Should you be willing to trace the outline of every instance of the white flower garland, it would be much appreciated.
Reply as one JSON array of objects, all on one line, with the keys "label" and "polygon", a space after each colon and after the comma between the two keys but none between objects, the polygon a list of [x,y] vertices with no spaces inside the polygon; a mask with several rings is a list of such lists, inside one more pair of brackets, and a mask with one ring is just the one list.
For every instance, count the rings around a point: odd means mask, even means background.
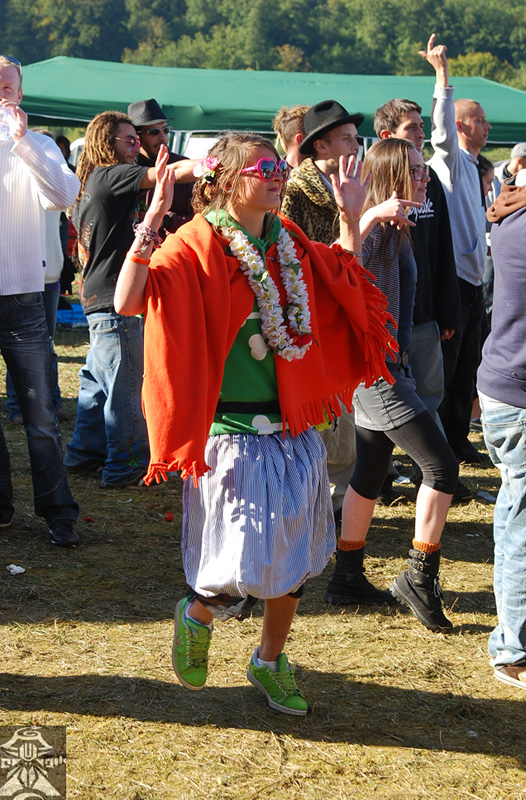
[{"label": "white flower garland", "polygon": [[308,294],[302,273],[302,267],[295,250],[294,242],[286,229],[282,228],[279,235],[277,246],[281,278],[287,299],[287,304],[284,310],[280,303],[278,290],[266,267],[264,260],[243,231],[233,228],[221,228],[221,234],[229,240],[232,253],[238,258],[242,269],[256,297],[261,316],[262,332],[273,352],[289,361],[303,358],[313,340],[311,330]]}]

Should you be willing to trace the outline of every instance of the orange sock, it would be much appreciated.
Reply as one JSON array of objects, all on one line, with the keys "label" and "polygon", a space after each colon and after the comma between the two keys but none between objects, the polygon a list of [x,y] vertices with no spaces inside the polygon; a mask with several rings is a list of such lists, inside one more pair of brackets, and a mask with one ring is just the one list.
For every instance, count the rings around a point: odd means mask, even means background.
[{"label": "orange sock", "polygon": [[413,548],[422,552],[429,554],[437,552],[441,549],[441,543],[435,544],[428,543],[422,542],[413,538],[412,543]]},{"label": "orange sock", "polygon": [[338,539],[337,547],[339,550],[346,551],[358,550],[364,548],[367,541],[351,541],[343,540],[341,536]]}]

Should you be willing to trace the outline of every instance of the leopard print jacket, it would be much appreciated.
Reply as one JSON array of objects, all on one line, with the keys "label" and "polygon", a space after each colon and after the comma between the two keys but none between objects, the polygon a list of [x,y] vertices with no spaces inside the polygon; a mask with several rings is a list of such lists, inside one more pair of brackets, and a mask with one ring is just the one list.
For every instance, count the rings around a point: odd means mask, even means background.
[{"label": "leopard print jacket", "polygon": [[297,169],[293,170],[286,187],[286,193],[281,208],[281,214],[295,222],[305,233],[309,239],[330,245],[339,237],[339,218],[337,206],[333,195],[315,166],[312,158],[306,158]]}]

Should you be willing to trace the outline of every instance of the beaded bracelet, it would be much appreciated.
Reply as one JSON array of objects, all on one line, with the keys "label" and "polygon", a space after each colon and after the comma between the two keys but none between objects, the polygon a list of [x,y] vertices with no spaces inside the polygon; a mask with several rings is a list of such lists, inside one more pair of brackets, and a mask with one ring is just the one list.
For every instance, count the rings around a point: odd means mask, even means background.
[{"label": "beaded bracelet", "polygon": [[153,243],[154,248],[160,247],[162,243],[162,240],[158,233],[143,223],[134,223],[133,228],[136,235],[143,244]]},{"label": "beaded bracelet", "polygon": [[150,262],[150,259],[143,259],[130,252],[129,251],[126,255],[127,260],[129,260],[135,263],[143,265],[149,266]]}]

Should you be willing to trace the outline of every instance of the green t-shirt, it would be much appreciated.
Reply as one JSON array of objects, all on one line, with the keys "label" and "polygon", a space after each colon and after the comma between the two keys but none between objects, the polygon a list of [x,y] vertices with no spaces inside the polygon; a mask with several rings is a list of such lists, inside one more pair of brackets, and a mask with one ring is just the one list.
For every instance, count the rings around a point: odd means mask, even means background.
[{"label": "green t-shirt", "polygon": [[[219,400],[224,403],[249,403],[254,405],[254,409],[246,412],[227,410],[216,413],[210,431],[210,435],[233,433],[269,434],[282,431],[281,414],[266,409],[258,410],[258,403],[278,405],[278,391],[274,360],[274,356],[262,335],[261,318],[256,298],[255,298],[253,310],[240,329],[225,362],[223,379]],[[273,215],[267,215],[264,235],[261,239],[253,237],[225,212],[221,211],[208,214],[205,218],[216,227],[227,226],[240,228],[264,259],[269,247],[277,241],[281,227],[279,219]]]}]

